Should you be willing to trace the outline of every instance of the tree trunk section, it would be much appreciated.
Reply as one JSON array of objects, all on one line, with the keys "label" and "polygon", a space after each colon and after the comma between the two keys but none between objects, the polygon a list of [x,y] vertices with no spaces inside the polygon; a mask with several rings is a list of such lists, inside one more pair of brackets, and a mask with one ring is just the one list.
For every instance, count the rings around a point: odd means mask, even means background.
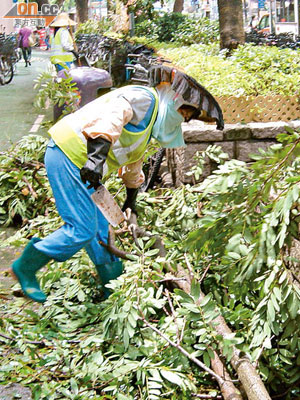
[{"label": "tree trunk section", "polygon": [[[248,358],[240,356],[240,351],[233,345],[233,355],[230,361],[231,365],[237,373],[239,379],[247,396],[248,400],[271,400],[271,399],[258,373]],[[220,315],[209,324],[215,329],[218,334],[225,338],[229,335],[233,333],[226,323],[223,317]],[[186,282],[178,282],[177,285],[179,287],[184,291],[189,294],[191,290],[191,282],[188,273],[181,267],[179,267],[177,276],[186,278]],[[205,295],[201,291],[198,304],[204,299]]]},{"label": "tree trunk section", "polygon": [[45,4],[49,4],[49,1],[47,0],[36,0],[36,2],[38,5],[38,9],[41,10],[41,6]]},{"label": "tree trunk section", "polygon": [[57,0],[56,3],[59,7],[59,8],[61,11],[64,3],[64,0]]},{"label": "tree trunk section", "polygon": [[76,0],[76,6],[79,23],[83,23],[87,21],[88,19],[88,0]]},{"label": "tree trunk section", "polygon": [[176,13],[182,13],[183,10],[184,0],[175,0],[173,8],[173,12]]},{"label": "tree trunk section", "polygon": [[[233,355],[230,361],[233,368],[236,372],[245,392],[247,396],[248,400],[272,400],[267,391],[258,373],[247,357],[241,357],[240,351],[233,345]],[[166,263],[165,267],[171,276],[184,279],[176,282],[176,285],[182,290],[190,295],[191,289],[191,276],[184,268],[178,265],[176,271],[167,263]],[[209,324],[215,329],[218,334],[225,338],[232,332],[221,315],[219,315]],[[241,399],[241,394],[235,387],[231,381],[229,381],[225,388],[221,388],[222,394],[225,399],[230,399],[234,400]],[[132,213],[128,222],[130,225],[135,227],[134,231],[137,237],[149,236],[153,236],[138,226],[136,215]],[[212,369],[220,376],[225,376],[227,380],[230,374],[226,375],[220,373],[225,367],[219,357],[216,357],[212,362]],[[159,249],[159,256],[166,257],[166,251],[163,242],[160,237],[156,237],[156,241],[153,247]],[[205,296],[201,291],[197,302],[199,305]]]},{"label": "tree trunk section", "polygon": [[240,44],[245,44],[245,36],[243,20],[243,5],[242,0],[218,0],[219,19],[220,37],[220,49],[229,49],[229,52],[234,49]]}]

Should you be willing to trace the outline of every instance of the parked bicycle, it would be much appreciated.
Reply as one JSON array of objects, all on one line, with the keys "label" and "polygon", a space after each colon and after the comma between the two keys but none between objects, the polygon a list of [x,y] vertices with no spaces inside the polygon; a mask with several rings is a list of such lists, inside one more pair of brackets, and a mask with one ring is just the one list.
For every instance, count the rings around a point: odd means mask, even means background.
[{"label": "parked bicycle", "polygon": [[15,70],[15,64],[20,60],[17,49],[18,48],[17,43],[17,39],[15,35],[6,35],[2,33],[0,36],[0,84],[3,85],[7,84],[11,82],[13,78]]},{"label": "parked bicycle", "polygon": [[246,33],[246,42],[253,43],[257,45],[275,46],[279,48],[283,48],[298,49],[300,48],[300,37],[294,35],[290,33],[281,33],[277,35],[273,33],[267,35],[253,30],[253,31]]}]

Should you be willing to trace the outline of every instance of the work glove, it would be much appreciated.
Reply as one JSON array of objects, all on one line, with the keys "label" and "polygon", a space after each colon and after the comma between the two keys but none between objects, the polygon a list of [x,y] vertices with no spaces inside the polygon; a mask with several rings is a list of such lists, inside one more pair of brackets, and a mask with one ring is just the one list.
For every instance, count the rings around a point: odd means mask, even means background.
[{"label": "work glove", "polygon": [[88,189],[92,188],[92,187],[96,190],[100,186],[103,173],[103,166],[106,160],[111,144],[112,143],[100,137],[95,139],[88,138],[87,143],[87,153],[88,159],[84,166],[81,168],[80,173],[81,179],[84,184],[89,183]]},{"label": "work glove", "polygon": [[132,212],[136,214],[137,216],[137,212],[135,206],[136,199],[139,189],[137,188],[127,188],[126,186],[126,192],[127,196],[123,206],[122,209],[123,213],[128,208],[130,208]]},{"label": "work glove", "polygon": [[71,51],[71,52],[75,57],[77,60],[79,58],[79,54],[74,50]]}]

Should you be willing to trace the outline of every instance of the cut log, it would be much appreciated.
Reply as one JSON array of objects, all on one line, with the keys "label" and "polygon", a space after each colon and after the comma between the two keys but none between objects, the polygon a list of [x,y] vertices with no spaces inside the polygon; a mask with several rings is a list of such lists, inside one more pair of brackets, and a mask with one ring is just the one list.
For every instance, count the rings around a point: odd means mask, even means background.
[{"label": "cut log", "polygon": [[[240,351],[233,345],[233,355],[230,362],[233,368],[236,372],[239,380],[249,400],[271,400],[271,399],[258,373],[255,368],[247,357],[242,357]],[[182,268],[178,267],[177,271],[174,275],[174,271],[166,262],[166,268],[171,275],[173,274],[174,278],[186,278],[182,280],[177,280],[173,283],[190,295],[191,289],[191,283],[190,274]],[[218,334],[225,338],[233,333],[226,323],[223,317],[220,315],[211,322],[211,326],[215,329]],[[138,237],[149,236],[153,236],[145,231],[137,225],[136,215],[132,214],[130,217],[130,223],[136,226],[135,230]],[[166,251],[164,247],[163,242],[157,235],[156,237],[156,241],[152,247],[159,249],[159,255],[163,257],[166,255]],[[198,302],[198,306],[205,296],[201,291]],[[232,394],[233,396],[238,395],[239,391],[234,387]],[[217,371],[213,370],[217,373],[221,371],[218,369],[220,365],[217,360]],[[232,399],[236,398],[243,398],[241,397],[232,397]],[[222,368],[226,369],[223,364]]]}]

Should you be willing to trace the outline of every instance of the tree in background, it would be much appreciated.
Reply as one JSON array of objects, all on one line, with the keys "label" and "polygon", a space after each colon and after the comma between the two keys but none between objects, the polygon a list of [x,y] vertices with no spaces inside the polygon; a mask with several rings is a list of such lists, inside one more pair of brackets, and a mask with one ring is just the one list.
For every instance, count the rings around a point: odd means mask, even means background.
[{"label": "tree in background", "polygon": [[[77,11],[78,21],[80,23],[86,22],[88,19],[88,0],[55,0],[54,2],[64,11],[68,12],[69,9],[75,6]],[[47,0],[39,0],[38,3],[44,4],[50,2]]]},{"label": "tree in background", "polygon": [[176,13],[182,13],[184,5],[184,0],[175,0],[173,8],[173,12]]},{"label": "tree in background", "polygon": [[76,6],[78,18],[78,22],[81,23],[83,23],[88,20],[88,0],[76,0]]},{"label": "tree in background", "polygon": [[47,4],[49,4],[49,0],[35,0],[35,1],[38,5],[39,10],[40,10],[42,5]]},{"label": "tree in background", "polygon": [[220,35],[220,49],[227,49],[230,51],[237,47],[240,44],[245,44],[245,35],[243,21],[243,7],[242,0],[218,0],[219,19]]}]

